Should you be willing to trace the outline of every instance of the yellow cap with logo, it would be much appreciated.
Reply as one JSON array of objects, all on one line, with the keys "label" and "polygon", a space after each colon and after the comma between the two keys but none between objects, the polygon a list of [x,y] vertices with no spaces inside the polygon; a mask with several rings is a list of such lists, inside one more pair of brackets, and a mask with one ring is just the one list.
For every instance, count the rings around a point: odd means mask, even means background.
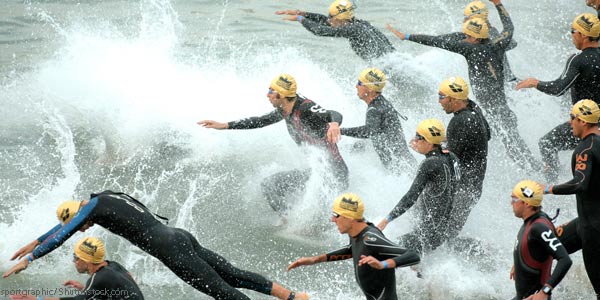
[{"label": "yellow cap with logo", "polygon": [[531,180],[523,180],[516,185],[513,189],[513,196],[514,196],[531,206],[539,207],[541,205],[543,194],[542,186],[536,182]]},{"label": "yellow cap with logo", "polygon": [[431,144],[440,145],[445,137],[445,128],[442,122],[436,119],[428,119],[420,122],[417,127],[417,133],[425,138],[425,140]]},{"label": "yellow cap with logo", "polygon": [[574,104],[571,112],[572,116],[576,117],[583,121],[587,123],[595,124],[600,122],[600,109],[597,103],[589,99],[583,99]]},{"label": "yellow cap with logo", "polygon": [[79,201],[65,201],[58,207],[56,212],[57,216],[58,219],[61,224],[65,224],[69,222],[70,222],[73,217],[78,211],[80,208],[81,202]]},{"label": "yellow cap with logo", "polygon": [[481,18],[487,20],[489,12],[487,7],[485,3],[481,1],[473,1],[466,6],[464,10],[464,16],[467,18]]},{"label": "yellow cap with logo", "polygon": [[468,86],[466,82],[463,78],[457,76],[455,77],[451,77],[446,79],[440,84],[439,91],[443,95],[462,100],[467,100],[468,98],[469,90]]},{"label": "yellow cap with logo", "polygon": [[353,193],[346,193],[341,195],[334,200],[333,207],[333,212],[340,215],[351,219],[358,220],[362,220],[364,211],[364,204],[361,198],[357,195]]},{"label": "yellow cap with logo", "polygon": [[287,74],[281,74],[273,79],[269,87],[284,97],[296,97],[297,85],[295,79],[291,75]]},{"label": "yellow cap with logo", "polygon": [[385,74],[380,70],[376,68],[367,68],[362,71],[359,76],[358,80],[369,89],[377,92],[381,92],[384,87],[386,83],[387,78]]},{"label": "yellow cap with logo", "polygon": [[489,38],[489,28],[486,21],[481,18],[475,18],[467,20],[463,23],[462,30],[466,35],[476,38],[485,39]]},{"label": "yellow cap with logo", "polygon": [[84,261],[89,263],[98,264],[104,261],[105,255],[105,248],[103,243],[98,238],[92,237],[87,237],[78,241],[75,246],[74,252],[77,257]]},{"label": "yellow cap with logo", "polygon": [[350,1],[346,0],[336,0],[330,5],[329,10],[329,17],[335,19],[344,20],[348,20],[353,18],[354,16],[354,7],[352,3]]},{"label": "yellow cap with logo", "polygon": [[596,15],[589,13],[585,13],[577,16],[574,20],[572,24],[573,29],[577,30],[577,31],[586,36],[591,37],[600,37],[600,21]]}]

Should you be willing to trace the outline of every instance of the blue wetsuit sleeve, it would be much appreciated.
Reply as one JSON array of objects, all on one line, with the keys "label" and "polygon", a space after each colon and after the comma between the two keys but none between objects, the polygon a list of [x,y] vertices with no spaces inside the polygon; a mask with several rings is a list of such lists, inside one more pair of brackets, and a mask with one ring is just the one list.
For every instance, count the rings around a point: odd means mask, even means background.
[{"label": "blue wetsuit sleeve", "polygon": [[49,231],[43,235],[38,238],[37,239],[38,242],[41,243],[61,228],[62,228],[62,224],[58,223],[60,224],[57,225]]},{"label": "blue wetsuit sleeve", "polygon": [[40,258],[62,245],[67,239],[75,233],[85,224],[94,208],[96,207],[98,201],[97,198],[92,198],[89,202],[78,211],[70,222],[62,226],[61,228],[50,235],[39,245],[35,249],[32,254],[36,259]]}]

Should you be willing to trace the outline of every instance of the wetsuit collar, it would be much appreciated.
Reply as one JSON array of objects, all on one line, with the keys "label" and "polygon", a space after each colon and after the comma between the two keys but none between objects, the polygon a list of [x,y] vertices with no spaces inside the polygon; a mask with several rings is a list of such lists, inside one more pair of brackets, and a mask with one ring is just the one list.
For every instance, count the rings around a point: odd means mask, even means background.
[{"label": "wetsuit collar", "polygon": [[109,264],[109,261],[105,260],[96,267],[94,268],[93,272],[89,272],[89,275],[91,275],[95,273],[96,273]]},{"label": "wetsuit collar", "polygon": [[541,210],[537,212],[528,217],[529,218],[524,219],[524,223],[527,223],[536,219],[543,216],[548,216]]},{"label": "wetsuit collar", "polygon": [[376,102],[381,100],[385,100],[385,99],[380,93],[377,97],[373,98],[373,99],[368,105],[369,107],[374,105],[375,103]]},{"label": "wetsuit collar", "polygon": [[282,114],[286,117],[287,117],[293,114],[297,109],[300,105],[303,99],[300,99],[300,98],[298,95],[291,110],[289,113],[286,113],[285,110],[281,109]]},{"label": "wetsuit collar", "polygon": [[469,110],[473,110],[474,106],[475,108],[475,103],[471,100],[467,100],[468,102],[465,108],[459,110],[454,112],[453,114],[456,115],[464,111]]},{"label": "wetsuit collar", "polygon": [[437,156],[441,155],[442,151],[441,147],[435,147],[434,149],[426,154],[425,153],[426,158],[429,157],[433,156]]},{"label": "wetsuit collar", "polygon": [[365,225],[365,226],[359,233],[354,236],[350,236],[354,239],[356,239],[360,236],[366,231],[369,229],[369,226],[367,222],[366,221],[361,223]]},{"label": "wetsuit collar", "polygon": [[595,135],[600,137],[600,133],[596,131],[592,132],[589,133],[585,136],[580,139],[583,140],[584,140],[590,136]]}]

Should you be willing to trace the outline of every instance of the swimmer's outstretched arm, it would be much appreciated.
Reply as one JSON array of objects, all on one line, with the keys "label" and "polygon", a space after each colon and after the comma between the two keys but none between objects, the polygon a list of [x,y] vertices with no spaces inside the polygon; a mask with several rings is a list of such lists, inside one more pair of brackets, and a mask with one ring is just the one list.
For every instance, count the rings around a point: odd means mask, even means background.
[{"label": "swimmer's outstretched arm", "polygon": [[219,129],[228,129],[228,123],[223,123],[212,120],[202,120],[197,122],[197,124],[201,126],[206,128]]},{"label": "swimmer's outstretched arm", "polygon": [[300,266],[311,265],[318,263],[324,262],[328,261],[327,260],[326,254],[321,254],[321,255],[310,257],[302,257],[291,263],[287,268],[288,272],[289,271]]}]

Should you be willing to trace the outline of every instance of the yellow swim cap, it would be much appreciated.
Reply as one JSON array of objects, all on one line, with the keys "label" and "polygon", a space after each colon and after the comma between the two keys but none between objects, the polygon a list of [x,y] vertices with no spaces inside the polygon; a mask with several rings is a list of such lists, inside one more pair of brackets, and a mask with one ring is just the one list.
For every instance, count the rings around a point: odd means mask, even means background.
[{"label": "yellow swim cap", "polygon": [[513,190],[513,195],[524,202],[532,206],[538,207],[541,206],[542,199],[543,197],[543,193],[542,186],[536,182],[531,180],[523,180],[516,185]]},{"label": "yellow swim cap", "polygon": [[428,119],[420,122],[417,127],[417,133],[425,138],[425,140],[431,144],[437,145],[441,144],[445,136],[445,128],[442,122],[436,119]]},{"label": "yellow swim cap", "polygon": [[466,6],[464,10],[464,16],[467,18],[481,18],[487,21],[489,12],[487,7],[485,3],[481,1],[473,1]]},{"label": "yellow swim cap", "polygon": [[462,31],[467,35],[477,38],[486,39],[489,37],[489,29],[487,23],[484,19],[480,18],[475,18],[468,20],[463,23]]},{"label": "yellow swim cap", "polygon": [[354,7],[353,5],[350,1],[346,0],[336,0],[330,5],[329,10],[329,17],[334,19],[347,20],[352,19],[354,16]]},{"label": "yellow swim cap", "polygon": [[78,211],[80,208],[81,201],[65,201],[58,207],[56,212],[57,216],[58,219],[61,224],[65,224],[69,222]]},{"label": "yellow swim cap", "polygon": [[376,68],[367,68],[362,71],[359,76],[358,80],[363,84],[369,89],[377,92],[381,92],[384,87],[386,83],[387,78],[385,74],[380,70]]},{"label": "yellow swim cap", "polygon": [[91,263],[98,264],[104,261],[105,255],[105,249],[104,244],[97,238],[91,237],[87,237],[78,241],[75,246],[74,252],[77,257],[86,262]]},{"label": "yellow swim cap", "polygon": [[596,15],[589,13],[585,13],[577,16],[572,23],[572,27],[578,31],[582,34],[589,37],[600,37],[600,21]]},{"label": "yellow swim cap", "polygon": [[271,81],[270,87],[279,94],[285,97],[295,97],[296,95],[297,85],[295,79],[291,75],[287,74],[281,74]]},{"label": "yellow swim cap", "polygon": [[572,108],[571,114],[574,116],[587,123],[596,124],[600,121],[600,109],[597,103],[591,100],[587,99],[583,99],[574,104]]},{"label": "yellow swim cap", "polygon": [[362,200],[358,195],[351,193],[346,193],[341,195],[334,200],[333,207],[333,212],[340,215],[351,219],[358,220],[362,220],[364,211],[364,204]]},{"label": "yellow swim cap", "polygon": [[464,100],[468,99],[469,90],[468,86],[466,82],[463,78],[457,76],[455,77],[451,77],[445,80],[440,84],[439,91],[441,94],[457,99]]}]

